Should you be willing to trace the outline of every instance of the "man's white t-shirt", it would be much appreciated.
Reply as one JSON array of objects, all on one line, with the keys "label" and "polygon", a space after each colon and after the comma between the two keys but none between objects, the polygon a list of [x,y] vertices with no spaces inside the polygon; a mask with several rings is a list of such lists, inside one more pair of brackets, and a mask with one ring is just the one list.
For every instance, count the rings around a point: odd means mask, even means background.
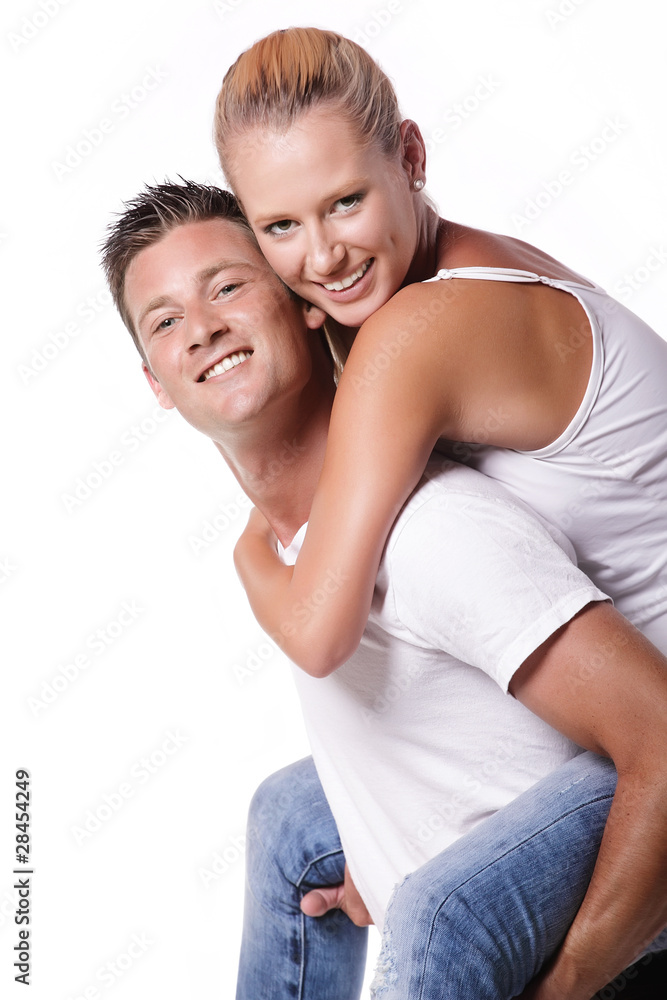
[{"label": "man's white t-shirt", "polygon": [[[498,484],[467,467],[439,462],[430,468],[397,519],[386,546],[377,581],[370,618],[359,649],[347,663],[325,679],[314,679],[296,667],[294,671],[316,767],[339,830],[350,872],[374,920],[380,928],[392,889],[401,879],[581,750],[506,693],[513,673],[534,650],[589,602],[608,599],[574,565],[572,548],[562,533],[537,517]],[[282,554],[287,563],[294,563],[306,526]]]}]

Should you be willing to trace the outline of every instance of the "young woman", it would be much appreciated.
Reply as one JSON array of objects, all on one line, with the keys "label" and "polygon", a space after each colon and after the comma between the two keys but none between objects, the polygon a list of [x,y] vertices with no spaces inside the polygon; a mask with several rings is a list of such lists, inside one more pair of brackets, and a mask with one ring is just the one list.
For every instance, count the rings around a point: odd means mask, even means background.
[{"label": "young woman", "polygon": [[[301,552],[293,570],[278,560],[270,531],[259,515],[253,517],[236,550],[237,565],[257,619],[293,661],[315,676],[325,676],[346,661],[357,646],[366,623],[379,561],[389,530],[435,446],[497,478],[571,537],[582,569],[659,648],[667,648],[667,345],[638,318],[595,286],[538,249],[513,238],[476,230],[438,217],[424,196],[425,150],[418,127],[401,119],[392,86],[374,61],[358,45],[330,32],[295,28],[268,36],[242,55],[226,75],[216,110],[216,141],[223,166],[269,262],[284,281],[303,298],[326,310],[335,322],[335,342],[340,354],[350,351],[338,388],[324,469]],[[309,600],[333,567],[345,583],[319,603]],[[305,604],[309,615],[293,614]]]},{"label": "young woman", "polygon": [[[367,620],[380,557],[391,527],[435,446],[500,480],[571,537],[582,569],[663,652],[667,647],[667,345],[641,321],[592,284],[541,251],[518,240],[473,229],[439,218],[424,197],[425,155],[422,137],[414,122],[402,121],[390,82],[365,52],[340,36],[311,29],[293,29],[271,35],[243,54],[225,77],[216,112],[216,138],[223,168],[270,263],[289,287],[333,317],[332,343],[341,358],[350,350],[336,395],[324,468],[303,544],[294,569],[282,565],[267,524],[255,514],[237,548],[237,564],[258,620],[299,666],[320,678],[338,669],[357,647]],[[324,588],[333,570],[342,586]]]}]

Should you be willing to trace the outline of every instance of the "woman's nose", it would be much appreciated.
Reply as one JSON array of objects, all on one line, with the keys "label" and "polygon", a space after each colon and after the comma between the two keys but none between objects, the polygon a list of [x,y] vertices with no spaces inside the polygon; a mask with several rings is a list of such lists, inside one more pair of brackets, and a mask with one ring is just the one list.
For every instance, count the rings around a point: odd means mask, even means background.
[{"label": "woman's nose", "polygon": [[311,268],[317,275],[325,277],[335,272],[345,258],[346,250],[343,244],[334,233],[323,227],[310,235],[309,256],[309,263]]}]

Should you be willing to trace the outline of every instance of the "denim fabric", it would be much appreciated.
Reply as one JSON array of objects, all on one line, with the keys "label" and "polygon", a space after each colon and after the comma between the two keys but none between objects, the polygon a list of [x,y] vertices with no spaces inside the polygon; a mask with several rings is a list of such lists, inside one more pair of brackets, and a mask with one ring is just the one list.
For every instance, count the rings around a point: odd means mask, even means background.
[{"label": "denim fabric", "polygon": [[303,896],[312,889],[342,883],[345,861],[336,826],[310,757],[273,774],[260,785],[250,805],[246,849],[246,885],[243,932],[236,1000],[356,1000],[360,995],[366,966],[367,928],[356,927],[340,909],[315,919],[304,916],[298,905]]},{"label": "denim fabric", "polygon": [[[564,937],[586,891],[615,788],[616,776],[612,763],[587,752],[567,763],[402,881],[395,889],[388,910],[372,996],[379,1000],[512,1000],[536,974]],[[335,824],[310,757],[271,775],[259,788],[251,805],[248,831],[246,903],[236,1000],[357,1000],[363,983],[367,933],[337,910],[317,919],[305,917],[298,908],[301,897],[313,888],[337,884],[343,881],[344,858]],[[667,948],[667,935],[663,933],[648,952]]]}]

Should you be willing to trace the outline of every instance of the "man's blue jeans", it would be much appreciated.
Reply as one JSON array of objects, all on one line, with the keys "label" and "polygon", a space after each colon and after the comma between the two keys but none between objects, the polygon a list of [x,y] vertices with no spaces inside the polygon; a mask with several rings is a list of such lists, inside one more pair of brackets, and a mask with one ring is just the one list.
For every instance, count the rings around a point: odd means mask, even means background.
[{"label": "man's blue jeans", "polygon": [[[586,752],[563,766],[418,870],[407,876],[394,892],[388,908],[373,995],[378,1000],[508,1000],[520,993],[558,946],[577,911],[590,879],[615,787],[616,774],[611,762]],[[358,1000],[365,971],[367,929],[357,927],[337,909],[319,918],[306,917],[299,908],[301,897],[312,889],[342,883],[345,860],[335,824],[310,757],[271,775],[258,789],[251,806],[248,825],[247,882],[237,1000]],[[667,934],[663,933],[649,951],[667,948]]]}]

